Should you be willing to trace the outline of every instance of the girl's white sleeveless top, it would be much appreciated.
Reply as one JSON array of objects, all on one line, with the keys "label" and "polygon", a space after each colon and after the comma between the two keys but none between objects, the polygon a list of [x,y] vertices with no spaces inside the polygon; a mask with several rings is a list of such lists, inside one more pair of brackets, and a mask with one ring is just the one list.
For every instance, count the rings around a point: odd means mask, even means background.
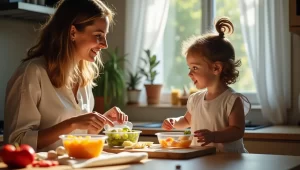
[{"label": "girl's white sleeveless top", "polygon": [[[239,96],[242,100],[244,105],[244,110],[245,116],[249,112],[251,105],[247,98],[241,94],[234,92],[234,89],[229,88],[213,100],[204,100],[205,95],[207,91],[200,91],[193,94],[189,97],[187,105],[188,110],[192,117],[191,120],[191,130],[192,134],[197,130],[203,129],[207,129],[211,131],[216,131],[221,130],[229,126],[229,120],[228,118],[230,114],[235,101]],[[217,152],[230,152],[243,153],[247,153],[243,143],[243,138],[232,142],[224,143],[211,143],[207,146],[214,146],[217,148]],[[197,143],[197,138],[193,138],[192,145],[196,145],[200,146],[202,143]]]}]

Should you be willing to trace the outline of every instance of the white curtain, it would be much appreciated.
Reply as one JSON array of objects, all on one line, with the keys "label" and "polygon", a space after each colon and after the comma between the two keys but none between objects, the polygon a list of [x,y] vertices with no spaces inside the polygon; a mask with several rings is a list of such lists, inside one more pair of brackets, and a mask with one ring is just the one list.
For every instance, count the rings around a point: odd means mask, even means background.
[{"label": "white curtain", "polygon": [[242,30],[253,73],[258,96],[262,109],[263,116],[269,121],[274,124],[287,124],[287,110],[290,106],[291,100],[291,68],[290,35],[288,28],[288,0],[240,0],[241,18]]},{"label": "white curtain", "polygon": [[[156,54],[161,63],[158,65],[157,70],[162,70],[163,64],[163,37],[166,23],[168,15],[169,4],[169,0],[126,0],[126,12],[125,49],[126,57],[129,62],[126,62],[125,69],[134,73],[139,69],[141,62],[140,57],[145,55],[144,49],[145,50],[149,48],[152,54]],[[144,87],[142,85],[145,83],[141,83],[142,94],[140,99],[142,103],[146,102]],[[160,77],[157,77],[155,83],[162,83],[162,77],[163,73],[159,72]]]}]

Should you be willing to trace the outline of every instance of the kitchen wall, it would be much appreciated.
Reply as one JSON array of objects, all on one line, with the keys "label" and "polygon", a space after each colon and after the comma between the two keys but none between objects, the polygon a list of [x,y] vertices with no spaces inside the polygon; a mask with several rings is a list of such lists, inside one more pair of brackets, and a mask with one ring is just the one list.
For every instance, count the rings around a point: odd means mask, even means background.
[{"label": "kitchen wall", "polygon": [[[0,75],[0,120],[3,120],[4,104],[4,100],[6,84],[9,78],[18,65],[20,60],[25,56],[26,49],[32,45],[37,35],[33,28],[38,28],[38,23],[18,20],[13,20],[0,18]],[[289,124],[296,124],[300,119],[300,114],[298,111],[298,95],[300,91],[300,76],[299,78],[300,68],[297,64],[300,63],[300,36],[292,36],[292,43],[293,48],[292,55],[292,87],[285,87],[288,88],[292,88],[293,95],[292,96],[292,107],[289,111]],[[167,117],[183,115],[186,109],[181,107],[182,108],[154,107],[127,107],[123,110],[130,116],[131,121],[160,121]],[[108,0],[109,4],[116,10],[116,25],[112,27],[108,36],[108,40],[109,48],[114,48],[118,45],[120,52],[124,53],[124,44],[126,43],[125,36],[125,19],[126,1],[114,0]],[[256,123],[262,123],[267,122],[263,118],[259,109],[253,109],[246,117]]]},{"label": "kitchen wall", "polygon": [[20,60],[25,57],[26,50],[35,42],[36,36],[35,28],[39,28],[38,27],[37,23],[27,21],[19,20],[13,20],[2,18],[0,18],[0,120],[4,120],[4,107],[5,91],[7,82],[14,71],[20,63]]}]

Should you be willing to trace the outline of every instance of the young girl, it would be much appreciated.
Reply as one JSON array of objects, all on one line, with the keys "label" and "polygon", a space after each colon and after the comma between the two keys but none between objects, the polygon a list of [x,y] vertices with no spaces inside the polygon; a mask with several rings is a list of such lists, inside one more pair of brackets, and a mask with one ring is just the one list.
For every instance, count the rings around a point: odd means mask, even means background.
[{"label": "young girl", "polygon": [[230,41],[223,35],[228,34],[232,34],[234,30],[233,25],[228,18],[223,17],[218,20],[215,25],[218,34],[207,34],[203,36],[190,38],[183,45],[183,52],[186,57],[187,64],[190,70],[188,75],[198,89],[207,89],[204,91],[200,91],[190,95],[187,105],[187,111],[185,115],[177,118],[167,118],[163,123],[162,128],[166,130],[170,130],[174,128],[179,129],[183,129],[191,127],[191,131],[194,135],[193,141],[192,145],[199,145],[203,146],[208,145],[215,146],[218,152],[236,152],[243,153],[247,152],[243,144],[243,139],[245,123],[245,116],[248,112],[250,108],[250,104],[247,98],[231,89],[228,85],[236,82],[239,72],[236,68],[241,65],[240,60],[235,61],[235,51]]}]

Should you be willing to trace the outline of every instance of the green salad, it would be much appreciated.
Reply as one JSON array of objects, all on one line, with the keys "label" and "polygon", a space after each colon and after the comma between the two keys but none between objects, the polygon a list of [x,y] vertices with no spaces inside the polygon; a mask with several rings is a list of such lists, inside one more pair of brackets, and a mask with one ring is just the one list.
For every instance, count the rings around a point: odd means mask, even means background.
[{"label": "green salad", "polygon": [[185,130],[184,133],[184,135],[190,135],[191,133],[191,131],[189,130]]},{"label": "green salad", "polygon": [[125,127],[126,128],[115,129],[111,130],[108,132],[106,132],[106,134],[108,137],[107,141],[109,146],[111,147],[116,146],[122,146],[123,142],[126,141],[130,141],[134,143],[136,143],[138,139],[139,135],[139,133],[135,131]]}]

